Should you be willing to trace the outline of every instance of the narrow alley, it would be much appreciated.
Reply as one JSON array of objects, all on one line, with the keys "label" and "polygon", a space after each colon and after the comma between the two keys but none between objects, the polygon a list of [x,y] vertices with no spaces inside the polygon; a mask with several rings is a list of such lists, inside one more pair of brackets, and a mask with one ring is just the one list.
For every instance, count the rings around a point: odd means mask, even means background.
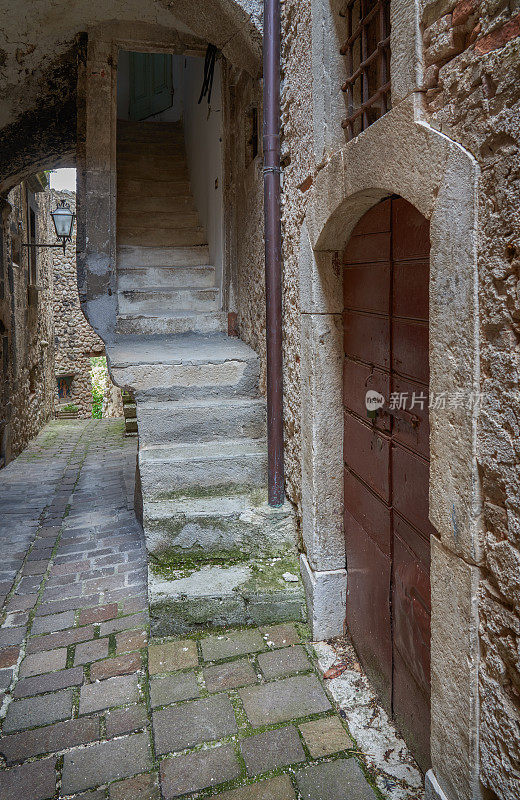
[{"label": "narrow alley", "polygon": [[147,647],[146,561],[142,533],[133,510],[136,439],[124,439],[121,420],[52,421],[0,475],[2,559],[2,625],[0,631],[0,680],[3,693],[0,786],[1,799],[43,800],[72,797],[83,800],[152,800],[198,796],[217,796],[224,800],[293,800],[298,796],[312,800],[334,800],[348,787],[348,800],[372,800],[381,796],[361,769],[356,748],[315,670],[315,657],[305,625],[290,623],[218,633],[201,632],[189,638],[155,640]]}]

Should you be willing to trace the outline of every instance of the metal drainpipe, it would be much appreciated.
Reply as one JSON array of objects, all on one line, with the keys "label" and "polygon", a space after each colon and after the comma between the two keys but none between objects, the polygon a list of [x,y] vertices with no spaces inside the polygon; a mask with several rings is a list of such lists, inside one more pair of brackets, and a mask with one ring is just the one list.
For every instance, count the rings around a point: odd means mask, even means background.
[{"label": "metal drainpipe", "polygon": [[264,0],[263,69],[263,103],[264,209],[265,253],[267,374],[268,487],[268,501],[271,506],[281,506],[284,501],[283,400],[282,367],[282,277],[280,175],[280,0]]}]

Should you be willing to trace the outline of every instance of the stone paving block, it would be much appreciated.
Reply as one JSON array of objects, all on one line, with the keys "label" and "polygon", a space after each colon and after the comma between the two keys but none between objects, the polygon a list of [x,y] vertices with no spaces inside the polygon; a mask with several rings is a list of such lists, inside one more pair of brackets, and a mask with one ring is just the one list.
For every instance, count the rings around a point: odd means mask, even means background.
[{"label": "stone paving block", "polygon": [[204,668],[203,673],[205,684],[209,692],[215,692],[237,688],[252,684],[257,682],[257,676],[253,665],[246,659],[239,660]]},{"label": "stone paving block", "polygon": [[21,664],[19,672],[19,678],[37,675],[56,670],[65,669],[67,657],[67,652],[66,648],[59,648],[59,649],[44,651],[39,653],[26,655]]},{"label": "stone paving block", "polygon": [[92,623],[97,623],[106,621],[116,617],[118,612],[118,605],[115,603],[105,605],[81,610],[78,621],[79,626]]},{"label": "stone paving block", "polygon": [[152,707],[162,706],[180,701],[198,698],[200,695],[200,691],[195,674],[192,672],[186,672],[152,679],[150,685],[150,694]]},{"label": "stone paving block", "polygon": [[17,663],[19,656],[20,652],[20,648],[17,646],[10,646],[0,650],[0,668],[7,668],[13,666]]},{"label": "stone paving block", "polygon": [[50,758],[0,771],[0,797],[6,800],[47,800],[53,797],[56,790],[55,759]]},{"label": "stone paving block", "polygon": [[92,717],[79,720],[69,720],[44,727],[7,736],[0,737],[0,751],[6,759],[8,764],[25,760],[30,757],[48,753],[58,752],[63,749],[91,742],[100,738],[100,721],[98,717]]},{"label": "stone paving block", "polygon": [[238,655],[242,655],[259,651],[266,649],[266,644],[258,628],[236,632],[226,635],[213,635],[203,639],[201,643],[203,659],[206,661],[214,661]]},{"label": "stone paving block", "polygon": [[142,648],[146,647],[147,641],[147,635],[145,631],[137,631],[126,631],[116,635],[116,652],[118,653],[142,649]]},{"label": "stone paving block", "polygon": [[310,753],[313,758],[317,758],[335,753],[353,747],[353,742],[337,716],[332,717],[326,717],[300,724],[299,728],[303,736]]},{"label": "stone paving block", "polygon": [[25,627],[3,627],[0,631],[0,648],[21,644],[26,635],[26,631]]},{"label": "stone paving block", "polygon": [[116,632],[138,628],[144,628],[148,623],[148,615],[145,611],[140,613],[127,616],[105,622],[100,625],[100,632],[101,636]]},{"label": "stone paving block", "polygon": [[141,656],[139,652],[133,652],[94,663],[91,667],[90,672],[90,676],[92,681],[104,679],[119,675],[127,674],[138,671],[141,667]]},{"label": "stone paving block", "polygon": [[79,714],[85,714],[116,706],[137,702],[138,698],[138,679],[136,675],[114,677],[97,683],[88,684],[83,686],[80,693],[80,699]]},{"label": "stone paving block", "polygon": [[258,663],[265,678],[270,679],[276,678],[298,672],[311,669],[311,664],[303,647],[298,645],[287,648],[280,649],[266,653],[262,653],[258,655]]},{"label": "stone paving block", "polygon": [[184,794],[194,792],[229,781],[239,776],[241,772],[240,765],[232,747],[228,745],[223,746],[183,755],[168,758],[162,761],[160,769],[162,791],[164,800],[169,800]]},{"label": "stone paving block", "polygon": [[300,643],[300,638],[295,626],[289,622],[275,625],[261,627],[260,631],[262,635],[266,640],[269,646],[278,648],[279,647],[286,647]]},{"label": "stone paving block", "polygon": [[67,611],[57,614],[53,614],[35,618],[31,630],[31,634],[49,633],[66,629],[72,627],[74,624],[74,611]]},{"label": "stone paving block", "polygon": [[33,653],[63,647],[89,640],[94,638],[94,631],[91,625],[79,628],[75,628],[45,635],[38,636],[30,639],[27,646],[27,653]]},{"label": "stone paving block", "polygon": [[14,595],[4,608],[8,611],[20,611],[32,609],[36,603],[39,595],[33,592],[32,594],[22,595]]},{"label": "stone paving block", "polygon": [[146,707],[140,703],[127,708],[115,709],[108,711],[105,715],[106,729],[108,738],[134,732],[146,726],[149,722]]},{"label": "stone paving block", "polygon": [[295,777],[303,800],[376,800],[376,795],[366,779],[355,758],[349,758],[312,765],[297,772]]},{"label": "stone paving block", "polygon": [[98,639],[85,642],[78,644],[75,649],[74,663],[75,665],[88,663],[106,658],[108,655],[109,643],[108,637],[104,639]]},{"label": "stone paving block", "polygon": [[168,707],[153,713],[153,721],[156,749],[159,754],[177,751],[207,741],[217,740],[237,732],[237,727],[231,703],[225,694],[201,700],[197,700]]},{"label": "stone paving block", "polygon": [[48,724],[69,718],[72,713],[72,690],[65,690],[60,692],[13,701],[9,706],[3,728],[3,733],[16,731],[35,726]]},{"label": "stone paving block", "polygon": [[85,792],[74,796],[74,800],[106,800],[106,794],[104,789],[94,790]]},{"label": "stone paving block", "polygon": [[90,788],[94,788],[108,782],[127,777],[149,770],[152,766],[150,743],[147,733],[140,733],[134,735],[97,744],[65,753],[64,759],[62,781],[62,794],[71,794]]},{"label": "stone paving block", "polygon": [[229,791],[224,792],[217,795],[211,795],[211,798],[218,798],[218,800],[296,800],[296,796],[290,780],[287,775],[280,775],[265,781],[261,781]]},{"label": "stone paving block", "polygon": [[13,669],[0,669],[0,689],[5,689],[11,684],[13,673]]},{"label": "stone paving block", "polygon": [[251,776],[290,764],[305,761],[306,757],[297,729],[293,726],[284,727],[251,736],[242,740],[240,744],[240,748],[245,761],[247,773]]},{"label": "stone paving block", "polygon": [[248,718],[254,727],[281,722],[329,710],[331,705],[324,692],[318,679],[315,675],[302,675],[288,678],[262,685],[248,687],[238,690]]},{"label": "stone paving block", "polygon": [[41,694],[45,692],[56,691],[74,686],[80,686],[83,682],[84,675],[82,667],[77,667],[31,677],[23,679],[16,684],[14,692],[14,698],[27,697],[32,695]]},{"label": "stone paving block", "polygon": [[197,647],[195,641],[191,640],[178,640],[155,645],[150,645],[148,655],[149,674],[165,673],[168,672],[196,666],[198,665],[198,660]]},{"label": "stone paving block", "polygon": [[109,794],[110,800],[160,800],[160,793],[156,774],[147,773],[115,783],[111,784]]}]

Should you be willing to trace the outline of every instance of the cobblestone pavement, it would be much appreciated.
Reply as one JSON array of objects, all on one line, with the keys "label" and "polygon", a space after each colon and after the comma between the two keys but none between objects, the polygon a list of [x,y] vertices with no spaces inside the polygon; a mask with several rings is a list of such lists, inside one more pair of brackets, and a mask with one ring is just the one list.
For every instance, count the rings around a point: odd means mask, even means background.
[{"label": "cobblestone pavement", "polygon": [[216,797],[227,800],[370,800],[381,797],[363,771],[357,750],[314,668],[314,651],[306,640],[305,627],[291,624],[157,641],[147,645],[146,566],[141,530],[132,512],[136,441],[124,438],[122,421],[91,421],[51,422],[19,457],[0,473],[0,538],[3,556],[0,571],[2,610],[0,634],[1,739],[0,800],[45,800],[72,797],[83,800],[165,800],[176,797]]}]

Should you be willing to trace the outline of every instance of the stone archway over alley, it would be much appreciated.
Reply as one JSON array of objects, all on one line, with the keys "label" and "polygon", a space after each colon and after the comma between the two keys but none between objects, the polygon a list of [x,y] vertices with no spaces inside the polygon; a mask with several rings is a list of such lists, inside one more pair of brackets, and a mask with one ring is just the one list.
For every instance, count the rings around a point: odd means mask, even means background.
[{"label": "stone archway over alley", "polygon": [[[157,640],[148,646],[147,575],[143,536],[132,509],[136,439],[124,439],[121,420],[52,421],[0,475],[0,537],[2,542],[0,656],[2,699],[0,797],[33,800],[75,797],[79,800],[168,800],[175,797],[214,796],[226,800],[295,800],[299,791],[301,798],[337,798],[347,786],[350,800],[371,800],[382,796],[410,800],[421,795],[421,777],[404,754],[404,742],[386,740],[396,751],[385,771],[373,768],[359,756],[366,746],[352,739],[315,667],[316,655],[303,625],[291,623]],[[383,747],[384,733],[380,724],[374,726],[373,747]],[[377,720],[376,704],[360,708]],[[330,664],[330,649],[323,645],[324,665]]]}]

